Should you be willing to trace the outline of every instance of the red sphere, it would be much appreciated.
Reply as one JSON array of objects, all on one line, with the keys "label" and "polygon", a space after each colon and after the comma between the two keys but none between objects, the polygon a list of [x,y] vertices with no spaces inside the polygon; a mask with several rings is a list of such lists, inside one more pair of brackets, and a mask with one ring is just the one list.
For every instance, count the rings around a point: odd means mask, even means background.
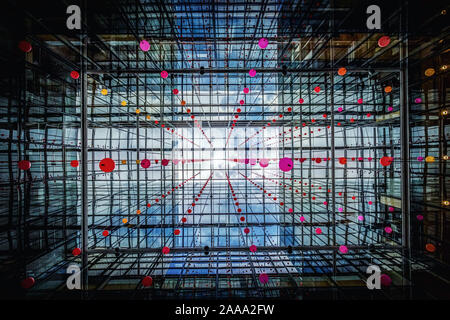
[{"label": "red sphere", "polygon": [[174,230],[174,234],[177,235],[181,234],[180,233],[180,231],[181,230],[178,229]]},{"label": "red sphere", "polygon": [[28,277],[24,279],[21,282],[21,284],[22,288],[27,289],[31,288],[35,283],[35,279],[32,277]]},{"label": "red sphere", "polygon": [[29,170],[31,166],[31,162],[27,160],[22,160],[18,162],[18,165],[19,169],[24,170]]},{"label": "red sphere", "polygon": [[81,254],[81,249],[79,248],[75,248],[72,250],[72,254],[75,256],[77,256]]},{"label": "red sphere", "polygon": [[388,36],[381,36],[383,37],[379,38],[378,42],[378,46],[381,47],[385,47],[389,45],[390,41],[390,37]]},{"label": "red sphere", "polygon": [[32,45],[28,42],[24,40],[22,41],[20,41],[18,46],[20,50],[26,53],[30,52],[32,49]]},{"label": "red sphere", "polygon": [[148,276],[144,277],[142,280],[142,284],[144,287],[148,287],[152,285],[153,281],[152,277]]},{"label": "red sphere", "polygon": [[100,169],[105,172],[111,172],[113,171],[115,167],[115,163],[112,159],[108,158],[104,158],[106,159],[101,160],[99,164]]},{"label": "red sphere", "polygon": [[163,247],[162,252],[164,254],[168,254],[170,252],[170,248],[166,247]]},{"label": "red sphere", "polygon": [[102,233],[102,235],[106,237],[107,236],[109,235],[109,231],[108,230],[104,230]]},{"label": "red sphere", "polygon": [[70,76],[74,79],[78,79],[80,75],[79,74],[78,72],[74,70],[75,71],[71,71]]},{"label": "red sphere", "polygon": [[78,167],[79,165],[79,161],[77,160],[72,160],[70,164],[71,164],[72,167]]},{"label": "red sphere", "polygon": [[390,157],[385,156],[380,159],[380,164],[383,166],[388,166],[392,163],[393,159],[394,158]]}]

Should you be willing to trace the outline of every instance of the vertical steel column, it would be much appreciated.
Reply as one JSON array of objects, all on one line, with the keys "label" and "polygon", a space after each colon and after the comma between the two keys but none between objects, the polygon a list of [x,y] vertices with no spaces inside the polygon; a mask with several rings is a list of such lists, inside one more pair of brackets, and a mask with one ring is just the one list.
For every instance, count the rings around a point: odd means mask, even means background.
[{"label": "vertical steel column", "polygon": [[[336,171],[335,164],[335,132],[334,109],[334,73],[332,72],[329,74],[330,78],[330,84],[331,88],[330,99],[330,104],[331,138],[331,174],[332,196],[332,220],[333,222],[332,245],[336,245],[336,201],[335,188],[336,190],[335,181],[335,169]],[[335,256],[335,251],[334,254],[334,273],[336,273]]]},{"label": "vertical steel column", "polygon": [[409,158],[410,153],[409,148],[410,133],[409,128],[409,115],[408,92],[408,39],[406,26],[407,26],[407,7],[406,3],[402,9],[401,17],[400,34],[400,126],[401,148],[401,188],[402,222],[402,236],[403,258],[403,281],[407,280],[411,280],[410,257],[411,251],[410,226],[410,194],[409,185],[410,181]]},{"label": "vertical steel column", "polygon": [[82,256],[82,283],[83,297],[87,297],[88,281],[88,251],[88,186],[87,182],[88,168],[87,164],[88,160],[88,137],[87,114],[87,88],[88,84],[87,77],[87,62],[85,58],[87,55],[88,36],[84,33],[82,41],[81,70],[81,150],[81,162],[82,184],[82,195],[81,199],[82,205],[81,234]]}]

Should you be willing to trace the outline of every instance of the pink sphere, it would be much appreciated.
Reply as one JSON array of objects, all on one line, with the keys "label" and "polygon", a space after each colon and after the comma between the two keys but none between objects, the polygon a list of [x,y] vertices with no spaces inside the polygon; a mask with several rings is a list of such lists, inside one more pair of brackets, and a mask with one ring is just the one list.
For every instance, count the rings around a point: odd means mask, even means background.
[{"label": "pink sphere", "polygon": [[261,273],[259,276],[259,280],[262,284],[266,284],[267,283],[269,279],[268,280],[268,275],[265,273]]},{"label": "pink sphere", "polygon": [[424,217],[422,216],[424,215],[418,215],[416,216],[417,220],[422,221]]},{"label": "pink sphere", "polygon": [[150,49],[150,45],[148,41],[144,40],[142,40],[139,45],[141,50],[146,52],[147,51]]},{"label": "pink sphere", "polygon": [[244,105],[245,101],[244,100],[240,100],[239,103],[242,105]]},{"label": "pink sphere", "polygon": [[337,112],[342,112],[343,110],[342,106],[341,108],[340,106],[337,110],[339,111]]},{"label": "pink sphere", "polygon": [[292,170],[293,166],[293,162],[291,158],[289,158],[285,157],[280,160],[279,165],[280,170],[285,171],[283,172],[287,172],[291,170]]},{"label": "pink sphere", "polygon": [[249,93],[249,88],[245,87],[243,90],[243,91],[245,94]]},{"label": "pink sphere", "polygon": [[344,245],[342,245],[339,247],[339,251],[342,253],[346,253],[348,252],[348,248]]},{"label": "pink sphere", "polygon": [[393,111],[393,107],[391,106],[389,106],[388,109],[388,111]]},{"label": "pink sphere", "polygon": [[165,79],[168,77],[168,72],[166,71],[162,71],[161,73],[161,77]]},{"label": "pink sphere", "polygon": [[321,228],[316,228],[315,230],[316,234],[320,235],[322,232]]},{"label": "pink sphere", "polygon": [[257,251],[257,247],[255,245],[251,245],[249,248],[250,251],[254,253],[255,252]]},{"label": "pink sphere", "polygon": [[251,69],[249,72],[250,77],[254,77],[256,74],[256,70],[255,69]]},{"label": "pink sphere", "polygon": [[269,165],[269,161],[266,159],[260,159],[259,163],[261,167],[267,167]]},{"label": "pink sphere", "polygon": [[365,220],[364,219],[364,217],[362,216],[358,216],[358,220],[361,221]]},{"label": "pink sphere", "polygon": [[258,43],[259,47],[262,49],[266,48],[268,44],[268,40],[265,38],[261,38]]},{"label": "pink sphere", "polygon": [[300,218],[301,223],[302,222],[306,221],[305,220],[305,219],[302,215]]},{"label": "pink sphere", "polygon": [[389,234],[392,233],[392,228],[388,226],[384,228],[385,232]]},{"label": "pink sphere", "polygon": [[381,274],[380,279],[381,285],[384,286],[390,286],[392,282],[392,280],[389,276],[385,274]]}]

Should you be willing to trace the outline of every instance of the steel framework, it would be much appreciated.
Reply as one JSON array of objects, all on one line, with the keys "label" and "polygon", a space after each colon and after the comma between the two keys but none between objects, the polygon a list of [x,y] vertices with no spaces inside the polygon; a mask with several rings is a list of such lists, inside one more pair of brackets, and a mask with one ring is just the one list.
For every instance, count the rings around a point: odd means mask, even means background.
[{"label": "steel framework", "polygon": [[[1,21],[3,29],[11,31],[0,57],[6,62],[2,72],[0,139],[2,146],[0,168],[2,195],[0,244],[1,274],[9,294],[39,298],[171,298],[284,297],[306,299],[312,296],[328,298],[437,298],[447,295],[422,283],[438,278],[444,287],[449,285],[448,250],[447,138],[448,133],[448,26],[445,21],[448,5],[438,2],[418,8],[401,1],[383,2],[383,30],[369,32],[360,17],[367,6],[364,1],[214,1],[104,0],[79,3],[83,12],[82,31],[70,31],[65,28],[65,2],[34,5],[24,1],[6,1],[8,15]],[[382,290],[368,290],[365,283],[367,266],[377,264],[392,282]],[[82,291],[66,289],[67,267],[75,263],[82,269]],[[19,52],[16,43],[24,39],[32,45],[31,52]],[[113,159],[116,167],[110,172],[103,172],[102,159]],[[36,281],[31,289],[20,289],[20,281],[30,276]],[[293,160],[290,170],[280,171],[280,160],[286,158]],[[30,160],[31,168],[22,171],[16,163]],[[388,34],[390,43],[380,47],[379,38]],[[139,49],[142,39],[150,42],[149,51]],[[141,281],[150,275],[154,283],[148,288]],[[260,37],[269,40],[266,48],[257,45]],[[81,75],[76,80],[69,75],[73,69]],[[268,282],[261,281],[260,274],[267,274]],[[79,247],[81,254],[72,254]]]}]

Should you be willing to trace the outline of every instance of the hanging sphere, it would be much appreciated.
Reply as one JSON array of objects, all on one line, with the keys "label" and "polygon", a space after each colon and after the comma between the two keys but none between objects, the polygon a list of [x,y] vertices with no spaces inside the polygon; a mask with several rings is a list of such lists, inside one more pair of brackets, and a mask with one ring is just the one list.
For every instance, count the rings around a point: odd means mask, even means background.
[{"label": "hanging sphere", "polygon": [[144,287],[148,287],[152,285],[153,281],[152,277],[148,276],[144,277],[142,280],[142,284]]},{"label": "hanging sphere", "polygon": [[279,162],[279,166],[280,170],[284,172],[288,172],[288,171],[292,170],[293,166],[293,162],[291,158],[284,157],[286,158],[282,158]]},{"label": "hanging sphere", "polygon": [[100,161],[99,166],[102,171],[107,172],[111,172],[113,171],[115,167],[115,163],[112,159],[108,158],[104,158],[104,159]]}]

